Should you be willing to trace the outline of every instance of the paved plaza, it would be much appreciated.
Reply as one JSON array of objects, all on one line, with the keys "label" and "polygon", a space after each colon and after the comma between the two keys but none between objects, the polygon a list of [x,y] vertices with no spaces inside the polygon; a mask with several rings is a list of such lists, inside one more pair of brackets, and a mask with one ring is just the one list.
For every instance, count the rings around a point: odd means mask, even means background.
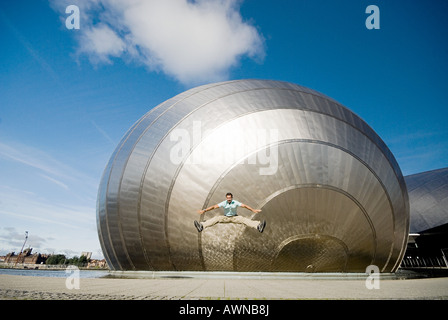
[{"label": "paved plaza", "polygon": [[80,278],[78,283],[72,279],[66,278],[4,275],[0,275],[0,299],[15,300],[25,299],[30,300],[183,300],[237,300],[241,299],[258,300],[366,300],[390,300],[403,299],[448,300],[448,277],[409,279],[400,279],[389,277],[376,279],[378,285],[374,286],[372,281],[366,283],[366,277],[342,277],[338,278],[324,277],[311,278],[263,277],[234,277],[226,276],[184,277],[174,276],[170,277],[138,278]]}]

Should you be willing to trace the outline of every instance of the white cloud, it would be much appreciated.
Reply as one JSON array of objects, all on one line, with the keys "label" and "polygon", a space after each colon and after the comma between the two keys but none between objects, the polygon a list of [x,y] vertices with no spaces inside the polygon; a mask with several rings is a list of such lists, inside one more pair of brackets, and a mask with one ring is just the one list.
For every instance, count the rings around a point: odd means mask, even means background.
[{"label": "white cloud", "polygon": [[57,185],[65,189],[65,190],[69,190],[69,187],[67,185],[60,181],[56,179],[55,179],[43,174],[39,174],[40,176],[49,181],[52,182]]},{"label": "white cloud", "polygon": [[55,155],[36,147],[10,141],[0,142],[0,228],[10,227],[20,230],[20,237],[16,236],[13,229],[0,230],[0,249],[2,253],[21,250],[17,239],[21,239],[24,230],[28,230],[31,234],[27,244],[34,248],[37,252],[46,253],[57,252],[98,251],[99,245],[96,227],[96,196],[98,183],[95,179],[65,163],[59,150]]},{"label": "white cloud", "polygon": [[96,187],[96,181],[90,177],[67,165],[41,149],[16,142],[12,142],[6,143],[0,142],[0,159],[8,160],[36,169],[36,174],[47,180],[52,182],[65,190],[69,190],[68,183],[77,183],[82,182],[85,186],[87,183],[89,187]]},{"label": "white cloud", "polygon": [[[110,58],[119,57],[146,65],[150,70],[161,71],[184,83],[195,83],[222,80],[226,79],[231,68],[237,65],[241,57],[246,56],[257,60],[264,57],[263,39],[255,27],[244,21],[240,14],[237,0],[199,0],[195,1],[179,0],[135,0],[129,1],[107,0],[91,0],[89,1],[69,1],[79,5],[82,19],[79,41],[79,52],[87,55],[92,62],[111,62]],[[58,4],[59,10],[63,12],[60,4]]]},{"label": "white cloud", "polygon": [[[0,238],[2,245],[0,254],[4,255],[10,252],[14,252],[18,254],[25,241],[25,232],[21,231],[17,231],[15,227],[0,227]],[[30,245],[33,249],[42,247],[47,241],[45,238],[35,234],[28,234],[25,248],[28,248]],[[50,240],[54,240],[51,238],[47,239]]]},{"label": "white cloud", "polygon": [[36,148],[31,147],[16,143],[13,145],[0,142],[0,158],[4,158],[18,162],[23,164],[40,170],[48,174],[54,175],[62,177],[66,177],[65,173],[59,169],[65,166],[44,152]]},{"label": "white cloud", "polygon": [[12,251],[19,252],[24,238],[24,230],[30,231],[26,247],[31,246],[35,252],[45,253],[60,252],[73,253],[79,255],[81,251],[99,251],[99,243],[96,228],[95,207],[61,203],[54,200],[46,200],[40,195],[24,190],[15,189],[8,186],[0,185],[0,254],[5,254]]},{"label": "white cloud", "polygon": [[[59,159],[60,153],[55,156],[41,149],[15,142],[0,142],[0,228],[4,228],[0,233],[0,251],[4,254],[8,252],[20,250],[22,234],[27,229],[30,233],[30,237],[27,243],[37,251],[43,253],[59,252],[98,251],[99,245],[96,227],[96,203],[97,181],[84,173],[66,164],[63,160]],[[16,229],[21,231],[16,234],[12,232]]]},{"label": "white cloud", "polygon": [[117,57],[121,55],[125,49],[125,45],[123,41],[116,35],[114,31],[104,24],[97,25],[99,26],[89,28],[84,32],[81,38],[80,45],[80,52],[90,54],[91,60],[94,62],[104,62],[111,63],[109,56]]}]

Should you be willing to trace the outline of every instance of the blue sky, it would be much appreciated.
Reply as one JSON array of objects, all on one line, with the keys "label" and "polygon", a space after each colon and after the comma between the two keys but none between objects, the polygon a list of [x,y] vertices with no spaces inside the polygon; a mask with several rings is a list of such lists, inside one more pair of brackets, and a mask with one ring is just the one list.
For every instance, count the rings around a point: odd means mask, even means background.
[{"label": "blue sky", "polygon": [[[0,160],[0,254],[21,250],[25,231],[29,232],[28,245],[40,252],[78,255],[83,251],[92,251],[94,257],[102,257],[96,229],[96,194],[102,172],[116,145],[132,124],[153,107],[171,97],[197,85],[224,80],[256,78],[290,81],[319,91],[335,99],[363,118],[379,135],[392,151],[405,175],[436,169],[448,166],[448,23],[446,19],[448,4],[446,0],[416,1],[379,0],[327,1],[321,0],[269,1],[265,0],[227,1],[136,1],[116,2],[107,0],[71,1],[18,0],[0,2]],[[376,4],[380,11],[380,29],[368,30],[365,25],[367,5]],[[67,29],[65,8],[72,3],[80,7],[80,29]]]}]

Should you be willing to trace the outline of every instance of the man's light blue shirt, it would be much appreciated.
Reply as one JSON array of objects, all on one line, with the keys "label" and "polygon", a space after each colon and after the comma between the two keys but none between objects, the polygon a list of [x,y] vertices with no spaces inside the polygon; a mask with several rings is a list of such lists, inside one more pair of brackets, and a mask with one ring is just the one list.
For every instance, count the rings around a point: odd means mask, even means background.
[{"label": "man's light blue shirt", "polygon": [[231,217],[232,216],[236,216],[237,214],[237,207],[241,206],[243,204],[238,201],[234,200],[233,199],[230,203],[226,200],[218,204],[218,206],[223,208],[225,216]]}]

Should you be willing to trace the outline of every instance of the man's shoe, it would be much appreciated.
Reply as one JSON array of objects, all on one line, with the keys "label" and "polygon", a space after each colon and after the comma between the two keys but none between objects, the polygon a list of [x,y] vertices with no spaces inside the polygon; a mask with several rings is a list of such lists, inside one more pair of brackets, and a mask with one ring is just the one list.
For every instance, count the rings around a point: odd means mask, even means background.
[{"label": "man's shoe", "polygon": [[261,233],[262,233],[266,225],[266,221],[264,219],[257,227],[258,231]]},{"label": "man's shoe", "polygon": [[199,232],[200,232],[204,229],[203,228],[202,224],[196,221],[194,221],[194,224],[198,231]]}]

